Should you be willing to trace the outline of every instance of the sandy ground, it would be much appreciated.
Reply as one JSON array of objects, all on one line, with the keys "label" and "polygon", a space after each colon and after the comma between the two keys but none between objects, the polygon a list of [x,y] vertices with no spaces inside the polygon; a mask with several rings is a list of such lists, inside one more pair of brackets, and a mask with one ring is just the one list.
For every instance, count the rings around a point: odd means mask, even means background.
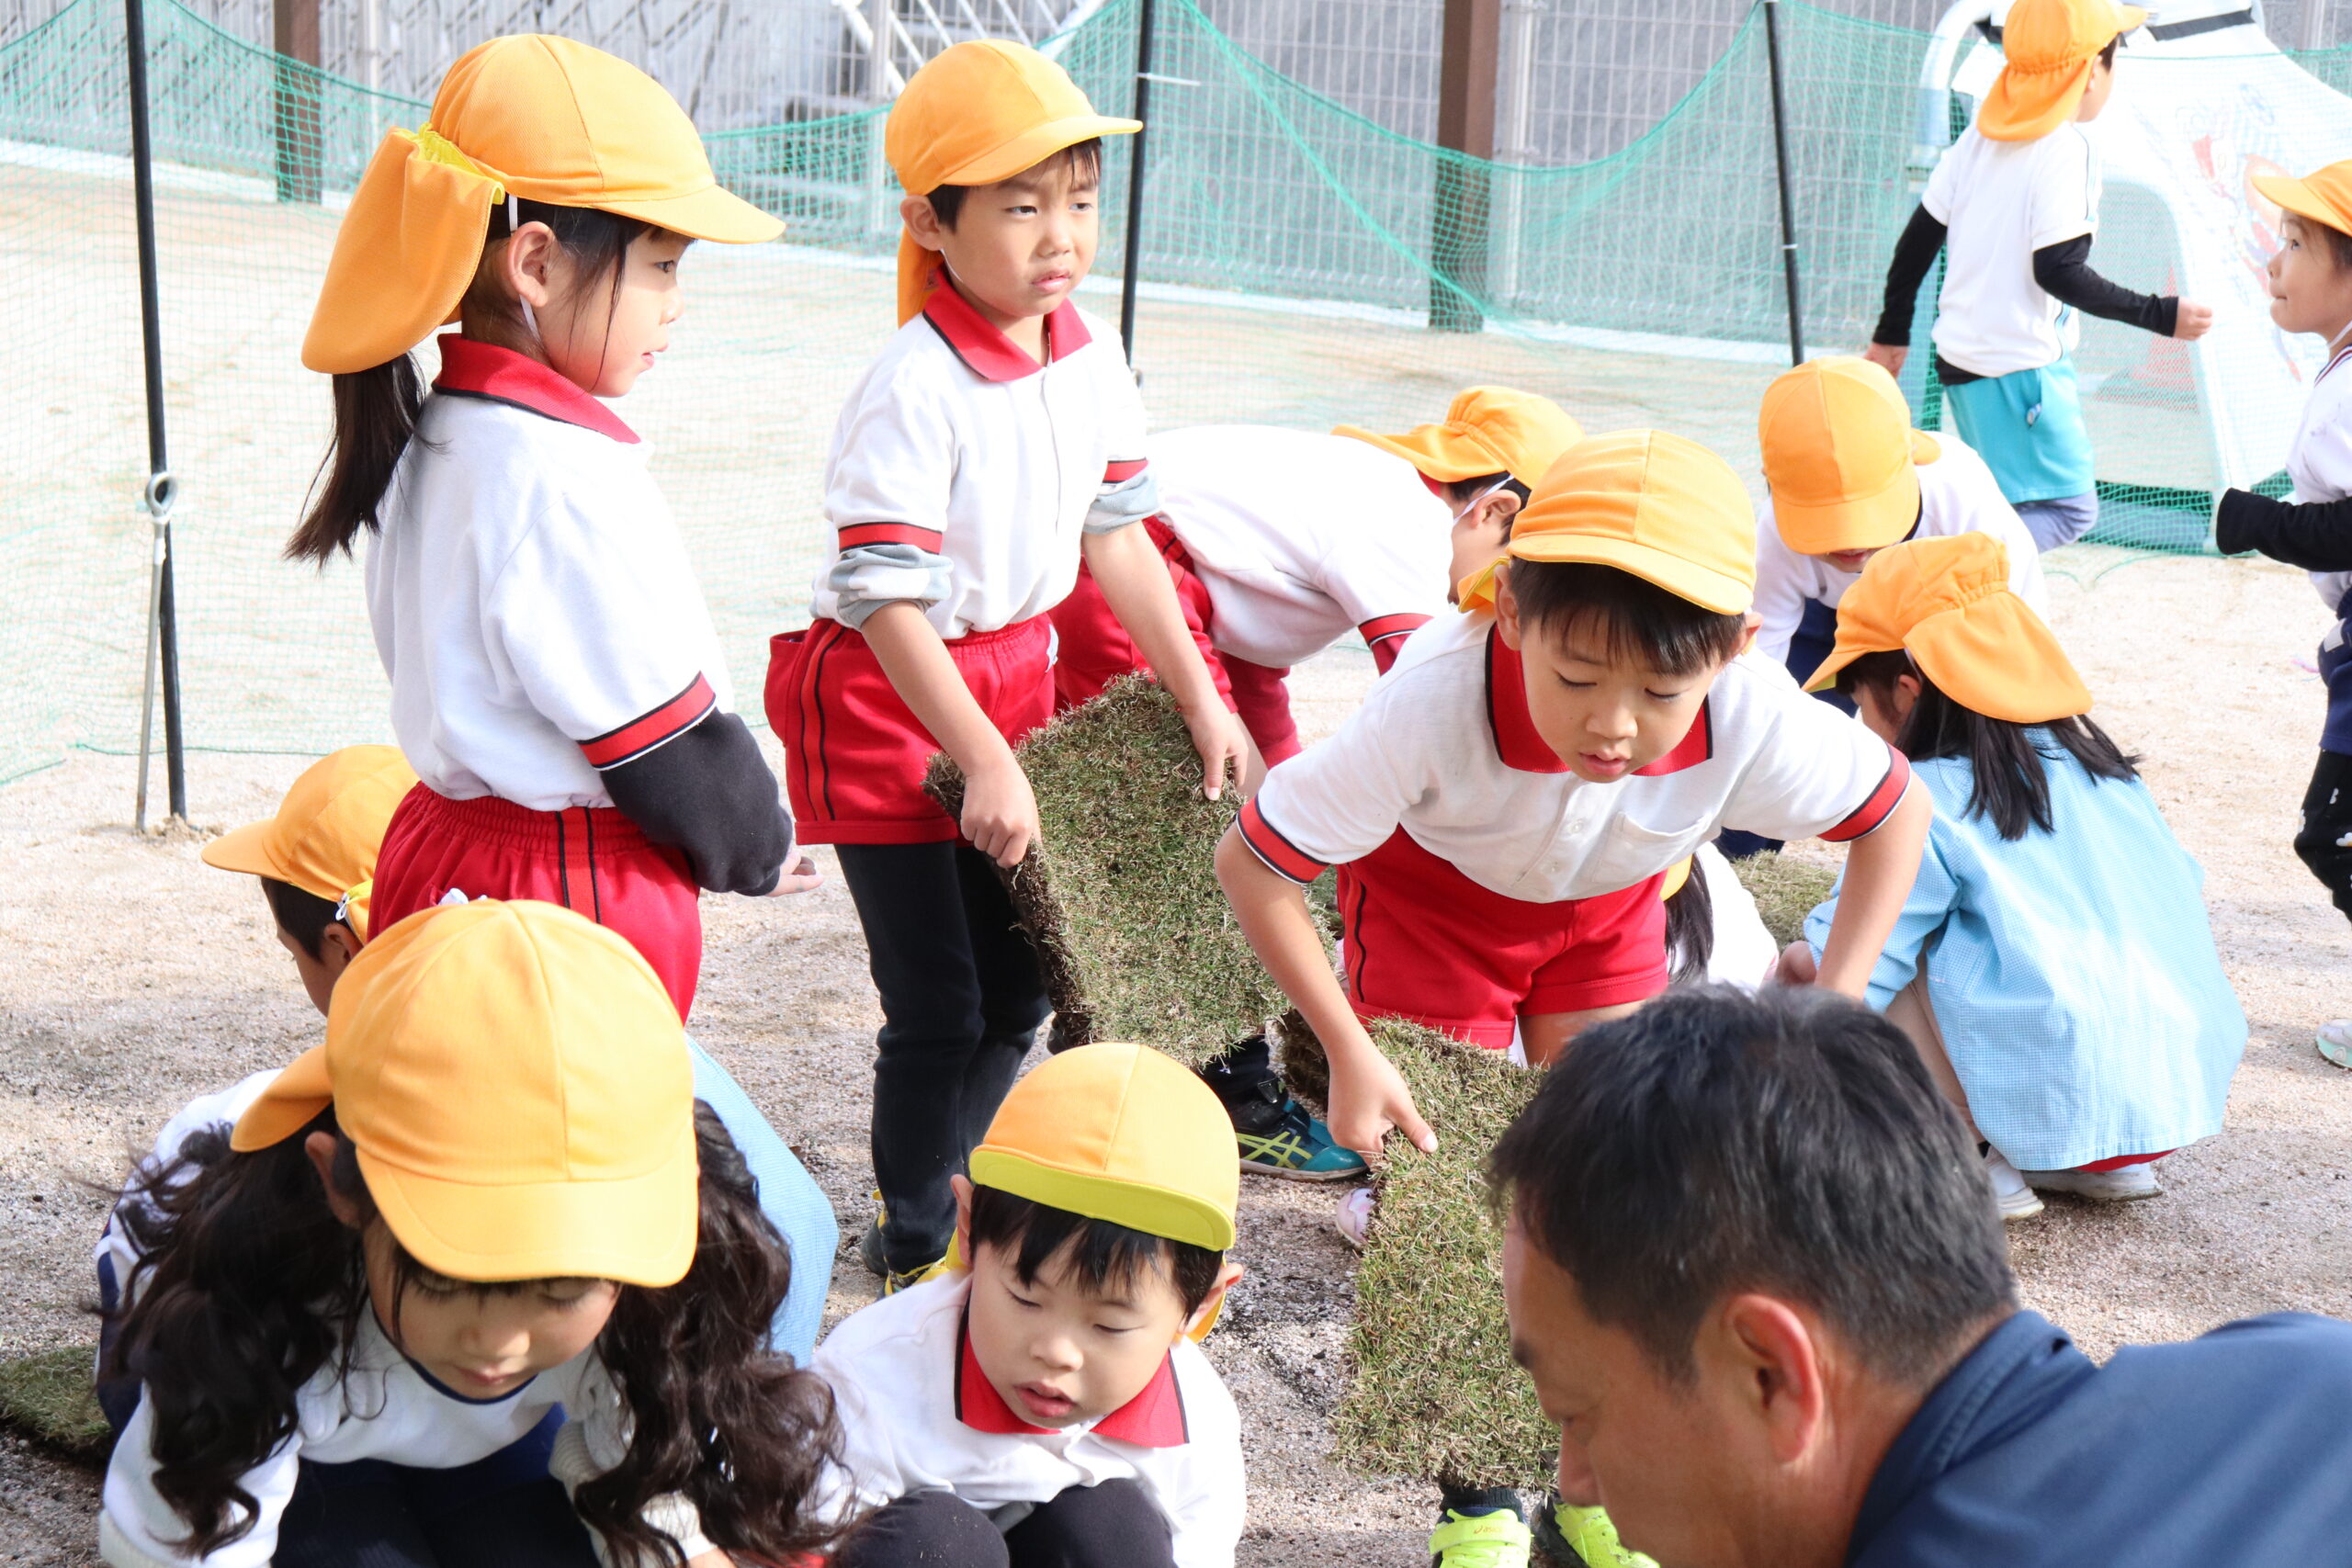
[{"label": "sandy ground", "polygon": [[[2320,690],[2307,661],[2323,616],[2299,573],[2251,563],[2148,558],[2081,547],[2052,558],[2055,622],[2098,694],[2101,721],[2147,757],[2146,773],[2175,829],[2203,863],[2221,949],[2255,1028],[2222,1135],[2168,1162],[2165,1198],[2113,1211],[2064,1200],[2009,1235],[2030,1300],[2103,1355],[2121,1341],[2186,1337],[2232,1316],[2283,1308],[2352,1314],[2352,1081],[2310,1048],[2314,1025],[2352,1007],[2345,982],[2347,931],[2288,848],[2319,721]],[[143,841],[129,830],[134,768],[122,759],[83,754],[0,791],[0,1355],[88,1341],[89,1247],[127,1150],[193,1094],[288,1059],[318,1034],[251,882],[203,868],[187,839]],[[1252,1522],[1240,1561],[1253,1566],[1420,1562],[1427,1494],[1413,1483],[1351,1478],[1321,1458],[1342,1371],[1350,1256],[1328,1227],[1329,1193],[1257,1180],[1247,1184],[1240,1256],[1250,1271],[1210,1348],[1250,1418]],[[708,954],[695,1029],[799,1150],[837,1203],[847,1245],[866,1217],[865,1067],[876,1016],[850,902],[837,881],[802,900],[707,902]],[[96,1477],[0,1437],[0,1562],[92,1563]],[[192,818],[212,829],[267,814],[302,759],[198,754],[191,761]],[[1339,650],[1300,673],[1302,716],[1310,733],[1329,728],[1370,678],[1366,655]],[[835,1270],[834,1307],[846,1312],[871,1296],[872,1283],[845,1251]]]}]

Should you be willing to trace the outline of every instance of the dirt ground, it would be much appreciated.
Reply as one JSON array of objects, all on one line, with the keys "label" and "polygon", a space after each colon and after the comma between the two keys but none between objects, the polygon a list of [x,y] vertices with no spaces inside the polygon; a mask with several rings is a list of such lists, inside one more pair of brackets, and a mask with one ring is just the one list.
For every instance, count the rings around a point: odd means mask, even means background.
[{"label": "dirt ground", "polygon": [[[2082,547],[2053,557],[2053,619],[2100,700],[2099,719],[2146,759],[2146,773],[2176,830],[2204,863],[2216,934],[2254,1028],[2223,1135],[2166,1162],[2165,1198],[2109,1211],[2063,1199],[2009,1235],[2029,1299],[2101,1355],[2125,1341],[2186,1337],[2232,1316],[2285,1308],[2352,1314],[2352,1077],[2327,1066],[2310,1048],[2314,1025],[2351,1008],[2346,927],[2288,848],[2322,709],[2309,655],[2324,617],[2300,574],[2260,564],[2134,557]],[[141,840],[129,829],[135,768],[126,760],[85,753],[0,791],[0,1355],[88,1341],[89,1249],[127,1151],[192,1095],[288,1059],[319,1034],[250,881],[203,868],[189,840]],[[1421,1562],[1428,1495],[1417,1483],[1345,1476],[1321,1457],[1342,1370],[1350,1255],[1328,1226],[1330,1193],[1255,1180],[1246,1185],[1240,1258],[1250,1270],[1209,1348],[1250,1418],[1252,1519],[1240,1561],[1261,1568]],[[834,1308],[850,1311],[873,1291],[846,1248],[867,1217],[866,1064],[877,1019],[850,902],[837,881],[800,900],[706,902],[708,951],[695,1032],[741,1079],[836,1201],[846,1244],[834,1278]],[[0,1562],[94,1563],[96,1477],[0,1437]],[[265,816],[304,759],[199,754],[191,759],[191,817],[204,828]],[[1298,676],[1304,728],[1327,731],[1370,680],[1366,655],[1335,651]]]}]

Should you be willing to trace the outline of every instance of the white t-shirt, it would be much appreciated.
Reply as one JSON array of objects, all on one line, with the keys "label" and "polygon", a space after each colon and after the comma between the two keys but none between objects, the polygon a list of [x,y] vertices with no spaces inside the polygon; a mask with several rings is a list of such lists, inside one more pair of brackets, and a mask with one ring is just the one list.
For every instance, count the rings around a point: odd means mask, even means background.
[{"label": "white t-shirt", "polygon": [[[334,1464],[371,1459],[418,1469],[452,1469],[486,1458],[527,1436],[559,1405],[568,1418],[552,1467],[571,1484],[616,1465],[627,1451],[628,1420],[620,1394],[593,1348],[539,1375],[514,1393],[494,1400],[466,1399],[433,1382],[385,1337],[372,1313],[361,1313],[347,1376],[333,1356],[297,1393],[296,1429],[281,1447],[239,1482],[258,1506],[257,1518],[247,1535],[197,1560],[170,1544],[187,1537],[187,1524],[155,1489],[151,1445],[152,1404],[142,1398],[112,1452],[103,1487],[98,1552],[114,1568],[266,1568],[275,1554],[279,1519],[293,1494],[302,1461]],[[157,1142],[151,1168],[168,1163],[195,1132],[233,1122],[278,1076],[266,1070],[195,1101],[167,1123]],[[689,1502],[669,1495],[647,1508],[647,1519],[675,1536],[687,1557],[707,1548]],[[102,1275],[128,1287],[138,1258],[120,1224],[111,1219],[96,1250]]]},{"label": "white t-shirt", "polygon": [[1139,1483],[1170,1519],[1178,1568],[1231,1568],[1245,1517],[1246,1487],[1238,1415],[1229,1393],[1197,1344],[1179,1340],[1152,1384],[1127,1405],[1089,1425],[1052,1430],[1031,1427],[1008,1408],[966,1348],[963,1331],[970,1276],[958,1271],[888,1296],[844,1319],[817,1349],[811,1367],[833,1387],[843,1434],[842,1473],[834,1477],[829,1508],[838,1516],[855,1506],[880,1506],[917,1490],[944,1489],[976,1508],[1048,1501],[1069,1488],[1126,1478]]},{"label": "white t-shirt", "polygon": [[[2352,368],[2345,368],[2352,355],[2352,345],[2335,351],[2312,385],[2286,463],[2295,502],[2303,503],[2339,501],[2352,494]],[[2333,615],[2348,591],[2352,591],[2352,572],[2311,572],[2312,584]]]},{"label": "white t-shirt", "polygon": [[612,805],[597,771],[644,754],[732,703],[722,650],[676,525],[646,467],[646,449],[610,410],[551,370],[512,352],[452,336],[442,339],[444,368],[386,497],[382,529],[368,551],[367,589],[375,640],[391,685],[393,728],[405,757],[425,784],[452,799],[498,796],[537,811]]},{"label": "white t-shirt", "polygon": [[1603,784],[1580,781],[1539,737],[1527,710],[1519,658],[1494,636],[1489,615],[1433,621],[1336,734],[1272,770],[1238,820],[1245,840],[1274,871],[1300,884],[1378,849],[1400,825],[1416,842],[1491,892],[1542,904],[1616,893],[1666,870],[1726,827],[1781,840],[1850,840],[1875,829],[1908,785],[1908,764],[1857,721],[1800,692],[1784,670],[1751,651],[1730,661],[1716,680],[1683,743],[1637,774]]},{"label": "white t-shirt", "polygon": [[[2007,548],[2011,589],[2038,613],[2047,615],[2047,593],[2037,545],[1980,457],[1947,431],[1934,436],[1941,450],[1937,461],[1917,468],[1922,506],[1917,527],[1907,539],[1943,537],[1972,531],[1991,535]],[[1755,610],[1761,619],[1756,645],[1770,660],[1784,663],[1806,601],[1817,601],[1834,610],[1860,574],[1839,570],[1825,559],[1794,552],[1781,540],[1769,499],[1758,507]]]},{"label": "white t-shirt", "polygon": [[815,617],[841,619],[844,603],[917,600],[943,639],[995,629],[1051,611],[1075,584],[1088,516],[1108,488],[1134,482],[1145,468],[1143,406],[1114,332],[1067,301],[1047,319],[1050,362],[1041,367],[943,283],[922,311],[903,325],[852,390],[834,430],[827,465],[825,509],[842,553],[817,574],[811,608]]},{"label": "white t-shirt", "polygon": [[1354,628],[1375,647],[1404,636],[1447,607],[1450,513],[1409,462],[1359,440],[1261,426],[1216,424],[1159,434],[1148,442],[1165,522],[1182,543],[1209,593],[1213,613],[1210,637],[1216,649],[1260,665],[1284,669],[1305,661]]},{"label": "white t-shirt", "polygon": [[2095,232],[2101,189],[2100,162],[2095,144],[2079,124],[2068,122],[2041,137],[2023,143],[1991,141],[1971,126],[1943,155],[1929,177],[1921,203],[1931,216],[1947,226],[1945,269],[1934,333],[1935,349],[1953,365],[1985,378],[2052,365],[2074,348],[2079,333],[2078,314],[2044,291],[2032,276],[2034,251]]}]

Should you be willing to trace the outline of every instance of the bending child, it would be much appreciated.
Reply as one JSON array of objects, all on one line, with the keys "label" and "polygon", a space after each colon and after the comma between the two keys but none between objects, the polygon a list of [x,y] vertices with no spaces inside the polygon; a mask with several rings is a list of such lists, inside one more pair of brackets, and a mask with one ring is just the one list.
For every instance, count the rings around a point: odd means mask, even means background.
[{"label": "bending child", "polygon": [[1971,125],[1939,160],[1894,252],[1869,358],[1899,376],[1907,354],[1916,297],[1940,251],[1949,250],[1933,331],[1937,372],[1959,434],[1985,461],[2041,549],[2058,547],[2087,533],[2098,518],[2094,465],[2072,357],[2084,312],[2185,342],[2204,336],[2212,320],[2210,307],[2173,297],[2143,295],[2115,285],[2090,268],[2102,182],[2098,145],[2079,128],[2100,115],[2113,89],[2117,45],[2147,18],[2145,10],[2109,0],[2017,0],[2001,31],[2004,67]]},{"label": "bending child", "polygon": [[[345,214],[303,350],[305,366],[334,375],[335,423],[330,469],[288,553],[322,565],[367,532],[369,617],[391,687],[394,732],[420,779],[387,831],[373,901],[384,927],[449,895],[555,901],[622,932],[661,974],[683,1018],[690,1011],[701,959],[700,888],[763,896],[814,885],[805,863],[786,874],[792,828],[756,742],[732,712],[729,676],[701,592],[637,434],[600,400],[624,396],[665,348],[683,305],[676,275],[693,238],[747,243],[774,239],[782,224],[717,186],[695,127],[652,78],[609,55],[558,37],[497,38],[462,55],[443,80],[425,128],[389,133]],[[422,394],[411,350],[450,319],[431,394]]]},{"label": "bending child", "polygon": [[[2113,1201],[2157,1195],[2156,1159],[2222,1129],[2226,1093],[2248,1031],[2212,942],[2199,866],[2174,839],[2135,765],[2086,714],[2092,699],[2043,621],[2009,589],[2003,546],[1983,534],[1898,545],[1874,558],[1841,604],[1837,649],[1814,680],[1849,694],[1870,728],[1905,754],[1937,806],[1919,874],[1871,977],[1869,1000],[1906,1032],[1947,1096],[1976,1128],[1988,1176],[2006,1219],[2039,1213],[2038,1189]],[[1807,919],[1806,938],[1788,950],[1783,975],[1804,982],[1838,916],[1842,887]]]},{"label": "bending child", "polygon": [[[904,187],[899,331],[848,397],[828,459],[826,508],[840,550],[817,579],[809,628],[774,638],[766,708],[787,753],[786,783],[807,841],[834,844],[865,937],[885,1021],[877,1039],[871,1148],[881,1203],[860,1253],[889,1290],[919,1277],[944,1255],[956,1221],[950,1184],[1012,1082],[1048,1008],[1036,961],[997,874],[1020,863],[1038,833],[1038,807],[1012,747],[1052,716],[1051,612],[1071,590],[1082,561],[1186,716],[1211,799],[1245,761],[1249,744],[1186,629],[1167,574],[1139,521],[1159,510],[1144,453],[1142,403],[1114,333],[1071,301],[1097,250],[1102,136],[1134,132],[1138,122],[1099,117],[1062,68],[1025,47],[995,41],[958,43],[916,72],[890,109],[884,147]],[[922,787],[931,758],[944,750],[967,781],[961,819],[948,818]]]},{"label": "bending child", "polygon": [[1229,1394],[1200,1348],[1240,1269],[1224,1259],[1234,1242],[1238,1179],[1225,1114],[1195,1076],[1148,1047],[1098,1043],[1047,1058],[1012,1089],[956,1187],[957,1269],[876,1303],[843,1321],[820,1349],[816,1368],[834,1388],[844,1437],[837,1507],[873,1509],[836,1551],[839,1568],[1056,1568],[1079,1563],[1136,1568],[1231,1568],[1246,1505],[1238,1417]]},{"label": "bending child", "polygon": [[594,1568],[600,1561],[790,1562],[832,1537],[808,1507],[839,1437],[825,1386],[763,1347],[790,1265],[720,1124],[695,1105],[678,1014],[660,979],[623,939],[545,904],[481,902],[406,920],[368,942],[343,977],[322,1048],[193,1110],[115,1216],[128,1304],[113,1315],[108,1374],[136,1379],[141,1395],[107,1470],[99,1551],[114,1568],[334,1568],[353,1562],[427,1568]]}]

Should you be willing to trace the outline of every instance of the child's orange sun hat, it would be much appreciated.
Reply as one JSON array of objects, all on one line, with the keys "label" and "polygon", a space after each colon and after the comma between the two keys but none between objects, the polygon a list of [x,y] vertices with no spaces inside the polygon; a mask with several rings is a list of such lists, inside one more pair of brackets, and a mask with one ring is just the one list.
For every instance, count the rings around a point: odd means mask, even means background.
[{"label": "child's orange sun hat", "polygon": [[2300,178],[2278,175],[2255,174],[2251,182],[2258,193],[2286,211],[2340,232],[2352,233],[2352,159],[2332,164]]},{"label": "child's orange sun hat", "polygon": [[[1025,45],[1001,40],[971,40],[954,45],[923,65],[908,80],[886,118],[884,151],[906,194],[925,197],[942,186],[986,186],[1007,180],[1071,146],[1101,137],[1133,133],[1143,129],[1139,120],[1101,116],[1062,66]],[[935,281],[938,257],[902,231],[899,253],[899,319],[902,324],[920,312]]]},{"label": "child's orange sun hat", "polygon": [[241,827],[203,844],[199,858],[215,868],[281,881],[328,901],[349,900],[359,917],[353,929],[365,941],[365,889],[370,882],[386,829],[398,805],[419,781],[401,751],[392,746],[365,745],[343,749],[311,765],[295,779],[273,818]]},{"label": "child's orange sun hat", "polygon": [[[1666,432],[1635,430],[1589,437],[1568,449],[1533,488],[1531,499],[1515,518],[1503,557],[1532,561],[1589,563],[1622,570],[1717,614],[1745,614],[1752,605],[1756,576],[1754,509],[1743,484],[1724,460],[1696,442]],[[1459,587],[1459,603],[1464,611],[1492,609],[1497,562],[1473,574]]]},{"label": "child's orange sun hat", "polygon": [[1935,461],[1941,452],[1934,437],[1912,428],[1908,407],[1892,376],[1882,367],[1858,356],[1824,356],[1781,374],[1765,391],[1758,422],[1762,469],[1772,498],[1774,525],[1788,548],[1804,556],[1883,547],[1904,538],[1918,523],[1921,500],[1917,467]]},{"label": "child's orange sun hat", "polygon": [[332,1103],[339,1131],[354,1144],[369,1195],[396,1239],[422,1266],[455,1280],[485,1282],[580,1277],[662,1288],[683,1279],[696,1252],[699,1180],[690,1056],[675,1008],[654,972],[624,937],[550,903],[481,901],[422,910],[379,933],[352,962],[334,991],[324,1041],[285,1069],[235,1124],[232,1147],[249,1153],[293,1137]]},{"label": "child's orange sun hat", "polygon": [[1839,602],[1835,649],[1805,684],[1810,692],[1829,688],[1840,670],[1865,653],[1903,649],[1937,687],[1962,705],[1994,718],[2027,726],[2088,713],[2093,699],[2046,623],[2011,590],[2007,547],[1988,534],[1971,532],[1894,545],[1876,553]]},{"label": "child's orange sun hat", "polygon": [[1989,141],[2028,141],[2044,136],[2073,117],[2087,86],[2096,57],[2112,41],[2145,23],[2148,11],[2111,0],[2017,0],[2003,24],[2000,41],[2005,65],[1979,108],[1975,129]]},{"label": "child's orange sun hat", "polygon": [[342,223],[301,354],[306,367],[324,373],[356,373],[397,358],[452,320],[483,253],[492,209],[511,197],[551,205],[602,209],[695,239],[739,244],[774,240],[784,224],[718,186],[698,133],[676,101],[643,71],[590,46],[550,35],[517,35],[491,39],[460,56],[444,78],[424,127],[389,131],[368,165]]},{"label": "child's orange sun hat", "polygon": [[1540,395],[1498,387],[1474,387],[1457,394],[1443,419],[1393,436],[1348,423],[1334,428],[1333,434],[1363,441],[1407,460],[1429,479],[1446,485],[1504,472],[1532,490],[1561,455],[1583,438],[1582,427],[1555,401]]}]

